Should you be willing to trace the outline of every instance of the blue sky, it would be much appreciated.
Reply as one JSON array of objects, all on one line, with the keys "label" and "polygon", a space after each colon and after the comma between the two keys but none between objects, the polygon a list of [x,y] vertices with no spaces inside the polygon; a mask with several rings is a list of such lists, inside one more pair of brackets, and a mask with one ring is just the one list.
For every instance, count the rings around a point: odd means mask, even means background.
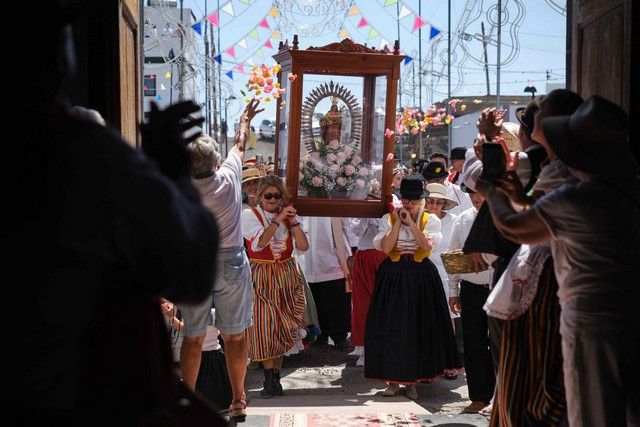
[{"label": "blue sky", "polygon": [[[249,62],[273,64],[271,56],[276,51],[264,46],[268,39],[275,49],[279,40],[270,37],[275,30],[290,41],[295,33],[309,35],[300,38],[301,48],[326,44],[340,40],[340,30],[356,41],[377,47],[385,39],[391,44],[398,38],[397,18],[399,10],[404,17],[400,21],[400,39],[402,53],[415,59],[402,67],[403,104],[417,104],[421,87],[423,107],[447,97],[447,72],[446,61],[448,0],[423,0],[419,16],[426,22],[422,29],[422,63],[418,62],[419,31],[412,31],[419,9],[419,0],[401,0],[396,4],[391,0],[278,0],[219,0],[221,7],[233,12],[233,16],[225,11],[219,11],[223,97],[231,93],[238,98],[248,76],[237,71],[237,63],[243,63],[247,69]],[[501,56],[502,60],[500,94],[505,95],[523,95],[524,86],[535,85],[540,94],[545,93],[546,82],[564,84],[565,74],[565,33],[566,17],[558,11],[565,5],[563,1],[503,0],[503,20]],[[481,37],[481,22],[484,22],[488,45],[490,93],[496,94],[496,42],[497,0],[451,0],[452,66],[452,96],[477,96],[486,94],[486,84]],[[197,20],[205,15],[205,0],[184,0],[183,5],[192,9]],[[229,122],[233,121],[243,106],[238,99],[228,103]],[[275,117],[275,105],[268,106],[263,117]],[[207,4],[209,14],[214,11],[219,1],[208,0]],[[278,17],[268,16],[274,5],[280,8]],[[224,51],[235,46],[235,59]],[[431,28],[441,32],[430,41]],[[259,25],[266,17],[268,28]],[[233,71],[233,80],[224,74]],[[350,16],[348,12],[355,12],[354,7],[360,12]],[[359,27],[363,18],[367,24]]]}]

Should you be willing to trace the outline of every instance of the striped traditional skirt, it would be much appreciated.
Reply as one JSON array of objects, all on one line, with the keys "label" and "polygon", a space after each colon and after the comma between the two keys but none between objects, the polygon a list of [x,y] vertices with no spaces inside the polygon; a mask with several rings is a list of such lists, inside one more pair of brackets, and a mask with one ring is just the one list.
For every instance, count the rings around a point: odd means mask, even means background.
[{"label": "striped traditional skirt", "polygon": [[284,355],[293,345],[297,338],[299,329],[303,323],[305,308],[304,284],[293,257],[281,262],[262,261],[250,259],[251,270],[255,291],[253,318],[253,324],[246,332],[248,356],[255,361],[260,361]]},{"label": "striped traditional skirt", "polygon": [[566,411],[566,400],[564,387],[563,362],[561,347],[561,338],[559,330],[560,306],[557,295],[558,285],[554,272],[553,261],[550,256],[545,263],[539,278],[537,293],[528,310],[518,317],[504,322],[498,371],[498,383],[490,422],[491,426],[515,427],[527,425],[540,425],[549,426],[560,425]]}]

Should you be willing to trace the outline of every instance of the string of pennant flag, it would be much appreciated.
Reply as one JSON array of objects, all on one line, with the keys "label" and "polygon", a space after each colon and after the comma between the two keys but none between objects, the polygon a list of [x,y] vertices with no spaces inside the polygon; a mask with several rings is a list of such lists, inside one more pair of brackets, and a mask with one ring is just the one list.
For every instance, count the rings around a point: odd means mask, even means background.
[{"label": "string of pennant flag", "polygon": [[[255,66],[254,58],[262,59],[277,47],[271,42],[282,40],[282,36],[274,19],[282,15],[276,7],[272,7],[260,20],[259,23],[240,38],[220,51],[212,59],[222,67],[229,67],[224,73],[228,78],[233,79],[235,73],[245,74],[249,71],[244,68]],[[372,25],[362,13],[359,7],[354,5],[348,12],[344,22],[338,33],[340,39],[349,38],[354,39],[347,27],[352,27],[354,32],[359,35],[358,40],[364,39],[368,44],[378,44],[380,49],[389,44],[388,40],[393,38],[385,37],[382,31]],[[230,0],[218,9],[203,17],[191,26],[197,34],[202,35],[202,25],[205,21],[217,28],[223,28],[231,23],[240,15],[247,11],[256,0]],[[395,5],[398,10],[397,18],[403,27],[408,28],[404,23],[412,22],[411,31],[415,32],[426,25],[430,26],[429,41],[438,36],[441,31],[429,23],[405,3],[399,0],[378,0],[379,4],[385,8]],[[406,54],[403,64],[408,64],[414,59]]]}]

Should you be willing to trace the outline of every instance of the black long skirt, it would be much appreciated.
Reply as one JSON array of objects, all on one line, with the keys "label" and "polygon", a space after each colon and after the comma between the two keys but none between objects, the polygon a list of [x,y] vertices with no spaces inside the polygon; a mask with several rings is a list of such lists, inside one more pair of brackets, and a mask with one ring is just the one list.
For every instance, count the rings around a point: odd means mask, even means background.
[{"label": "black long skirt", "polygon": [[427,257],[420,264],[404,256],[397,262],[393,262],[388,258],[378,267],[372,300],[367,315],[365,335],[365,377],[395,383],[407,384],[418,382],[429,382],[438,377],[443,376],[446,369],[461,369],[447,303],[440,277],[436,268]]},{"label": "black long skirt", "polygon": [[232,393],[224,352],[221,349],[217,350],[203,351],[200,368],[196,382],[196,391],[212,403],[215,407],[221,411],[227,410],[232,400]]}]

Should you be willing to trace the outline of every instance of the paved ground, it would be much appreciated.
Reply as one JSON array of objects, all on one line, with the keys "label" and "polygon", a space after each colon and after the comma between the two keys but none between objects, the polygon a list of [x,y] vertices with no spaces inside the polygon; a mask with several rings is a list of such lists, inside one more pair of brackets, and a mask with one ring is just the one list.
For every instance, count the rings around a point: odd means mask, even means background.
[{"label": "paved ground", "polygon": [[412,401],[403,396],[385,397],[379,394],[386,386],[384,382],[365,380],[362,367],[355,367],[356,356],[347,356],[353,347],[338,351],[332,346],[312,346],[305,352],[285,358],[282,374],[282,382],[286,396],[263,399],[258,395],[262,387],[263,376],[261,368],[249,370],[246,383],[248,396],[248,416],[245,423],[239,424],[247,427],[320,426],[428,426],[435,425],[458,426],[488,426],[488,421],[485,417],[474,414],[461,414],[462,409],[469,404],[464,372],[455,380],[440,380],[430,384],[418,384],[419,399]]}]

